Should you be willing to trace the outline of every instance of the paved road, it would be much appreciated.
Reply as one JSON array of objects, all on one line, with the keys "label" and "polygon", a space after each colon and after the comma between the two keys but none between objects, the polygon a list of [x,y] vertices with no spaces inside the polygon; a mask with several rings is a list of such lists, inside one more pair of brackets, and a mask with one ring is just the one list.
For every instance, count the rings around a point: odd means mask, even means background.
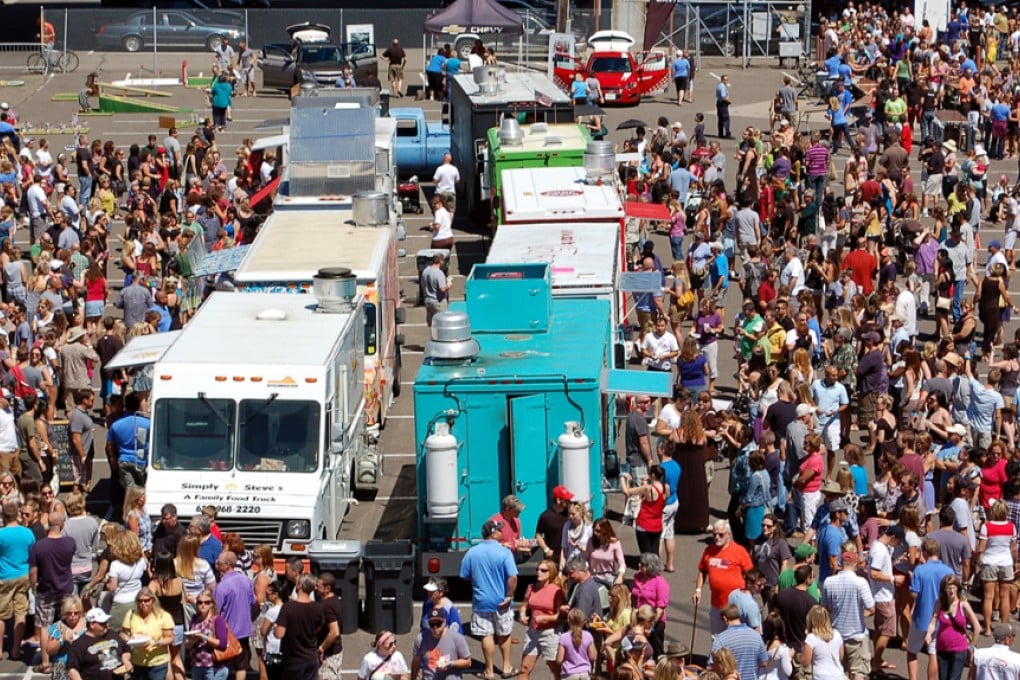
[{"label": "paved road", "polygon": [[[378,498],[353,508],[341,532],[343,538],[392,540],[413,536],[415,524],[413,413],[409,389],[422,359],[421,350],[427,338],[423,309],[413,307],[417,291],[414,257],[406,257],[401,266],[404,300],[408,307],[403,379],[405,393],[392,408],[382,440],[385,473]],[[708,132],[715,131],[713,90],[719,75],[729,72],[733,85],[733,131],[738,132],[745,125],[765,125],[768,104],[783,75],[779,69],[763,66],[741,71],[735,61],[706,61],[696,83],[696,102],[679,109],[668,95],[657,96],[635,108],[610,111],[606,121],[611,129],[621,120],[637,116],[652,124],[659,116],[682,121],[688,130],[693,130],[695,111],[705,111]],[[23,121],[69,122],[75,106],[71,102],[51,102],[54,93],[78,91],[87,72],[99,69],[105,80],[139,72],[137,55],[84,53],[78,74],[47,79],[29,77],[24,88],[0,88],[0,98],[13,104]],[[667,637],[691,641],[693,610],[690,600],[697,560],[705,544],[699,536],[678,538],[678,571],[668,577],[674,593],[668,612]],[[232,124],[218,137],[228,158],[232,147],[246,138],[275,132],[254,130],[261,121],[286,117],[289,103],[281,94],[261,93],[257,99],[235,99]],[[87,117],[91,138],[110,139],[123,146],[141,142],[149,132],[157,132],[157,115],[121,115]],[[454,277],[453,299],[462,298],[464,277],[473,264],[483,259],[487,244],[479,230],[460,224],[452,266]],[[370,645],[371,635],[364,632],[345,637],[345,676],[356,672],[360,659]],[[428,246],[427,217],[408,216],[408,254]],[[735,366],[727,340],[720,355],[720,390],[733,389]],[[204,96],[195,90],[174,89],[174,101],[205,114]],[[721,472],[711,490],[713,513],[720,517],[728,499],[725,493],[726,471]],[[3,660],[0,664],[0,680],[31,677],[24,665]],[[698,616],[699,629],[696,650],[702,652],[708,649],[707,608],[702,608]],[[165,54],[160,56],[168,72],[173,71],[184,57],[193,65],[202,62],[194,55]],[[1004,172],[1015,178],[1012,163],[994,162],[990,177]],[[668,264],[669,250],[665,236],[655,236],[657,251]],[[72,143],[70,134],[49,135],[53,149]],[[630,553],[637,553],[633,532],[623,527],[621,535]],[[737,293],[732,293],[727,301],[729,319],[738,311]],[[413,638],[402,635],[399,648],[409,657]],[[901,652],[891,652],[888,658],[903,669],[907,666]],[[438,104],[424,103],[431,118],[438,118]],[[613,131],[609,137],[620,144],[628,133]],[[620,512],[620,498],[611,499],[610,509]],[[481,659],[479,644],[470,642],[476,659]],[[519,663],[520,645],[514,645],[515,666]],[[921,328],[929,332],[933,324],[927,320]],[[543,665],[536,673],[543,678],[547,673]],[[408,82],[418,82],[417,74],[411,73]],[[417,54],[411,54],[410,63],[419,63]],[[102,487],[94,500],[101,505]],[[514,636],[524,637],[520,627]]]}]

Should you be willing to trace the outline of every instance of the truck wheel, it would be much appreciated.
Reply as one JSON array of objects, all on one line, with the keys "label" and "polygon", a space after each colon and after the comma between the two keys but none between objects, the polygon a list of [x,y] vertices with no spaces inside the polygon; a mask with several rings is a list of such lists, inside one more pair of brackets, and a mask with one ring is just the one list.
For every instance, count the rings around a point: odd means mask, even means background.
[{"label": "truck wheel", "polygon": [[402,362],[401,353],[398,346],[396,350],[393,373],[393,388],[392,393],[394,398],[398,398],[401,393],[401,374]]}]

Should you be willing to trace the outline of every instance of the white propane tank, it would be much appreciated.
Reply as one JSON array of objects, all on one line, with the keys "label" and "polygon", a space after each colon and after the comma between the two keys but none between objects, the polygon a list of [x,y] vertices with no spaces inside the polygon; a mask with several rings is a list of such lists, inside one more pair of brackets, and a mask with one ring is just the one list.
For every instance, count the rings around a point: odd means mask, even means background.
[{"label": "white propane tank", "polygon": [[427,508],[429,516],[434,519],[445,519],[456,518],[459,509],[457,464],[458,452],[458,442],[450,432],[449,423],[436,423],[434,433],[428,436],[425,442],[426,451],[427,495]]},{"label": "white propane tank", "polygon": [[590,440],[580,427],[578,422],[568,420],[565,424],[565,431],[559,436],[558,441],[560,452],[560,482],[574,494],[574,501],[587,504],[591,499],[590,464]]}]

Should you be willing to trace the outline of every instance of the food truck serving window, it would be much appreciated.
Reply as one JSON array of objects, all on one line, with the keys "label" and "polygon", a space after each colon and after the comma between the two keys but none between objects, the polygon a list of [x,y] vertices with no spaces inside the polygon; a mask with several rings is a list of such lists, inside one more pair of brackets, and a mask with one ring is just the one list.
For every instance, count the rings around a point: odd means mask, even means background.
[{"label": "food truck serving window", "polygon": [[152,461],[154,469],[181,470],[204,470],[227,469],[232,463],[234,443],[235,401],[226,399],[190,398],[168,398],[155,401],[153,417]]},{"label": "food truck serving window", "polygon": [[266,472],[313,472],[317,470],[320,414],[320,405],[315,401],[301,400],[257,399],[241,401],[239,410],[238,455],[238,467],[243,470],[256,470]]}]

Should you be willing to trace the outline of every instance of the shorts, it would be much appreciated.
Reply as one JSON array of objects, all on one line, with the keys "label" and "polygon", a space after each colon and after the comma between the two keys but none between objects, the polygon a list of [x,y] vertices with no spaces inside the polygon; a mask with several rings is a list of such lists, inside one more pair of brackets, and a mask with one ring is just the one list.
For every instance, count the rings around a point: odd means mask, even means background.
[{"label": "shorts", "polygon": [[102,317],[105,307],[104,301],[98,300],[94,301],[85,301],[85,318],[97,318]]},{"label": "shorts", "polygon": [[16,579],[0,581],[0,620],[6,620],[14,616],[26,616],[28,612],[28,595],[31,587],[28,575]]},{"label": "shorts", "polygon": [[248,671],[251,664],[251,649],[248,638],[239,638],[239,642],[241,647],[241,652],[227,663],[230,669],[236,671]]},{"label": "shorts", "polygon": [[675,524],[675,520],[678,508],[678,500],[664,506],[663,511],[663,527],[660,539],[667,540],[674,538]]},{"label": "shorts", "polygon": [[37,595],[35,599],[35,624],[37,628],[47,629],[56,619],[56,613],[63,596]]},{"label": "shorts", "polygon": [[942,186],[943,174],[932,174],[928,176],[923,185],[923,193],[926,195],[933,195],[941,197],[942,191]]},{"label": "shorts", "polygon": [[897,629],[895,601],[887,602],[876,602],[874,613],[874,628],[877,635],[892,637],[896,635]]},{"label": "shorts", "polygon": [[390,81],[398,80],[403,78],[403,66],[399,64],[390,64],[388,68],[388,77]]},{"label": "shorts", "polygon": [[522,654],[523,657],[540,655],[546,661],[555,661],[557,656],[559,635],[555,628],[542,630],[537,630],[529,628],[527,632],[527,639],[524,646]]},{"label": "shorts", "polygon": [[1002,582],[1011,582],[1014,578],[1014,569],[1012,565],[1004,566],[986,565],[982,565],[980,571],[980,580],[984,582],[991,582],[995,581]]},{"label": "shorts", "polygon": [[922,653],[932,655],[936,654],[935,639],[931,640],[930,644],[925,645],[925,637],[927,633],[927,626],[918,626],[912,621],[909,635],[907,640],[906,647],[907,653],[917,655]]},{"label": "shorts", "polygon": [[1015,246],[1017,239],[1017,231],[1012,229],[1005,231],[1004,248],[1007,250],[1013,250]]},{"label": "shorts", "polygon": [[340,678],[342,673],[343,651],[325,658],[321,661],[318,672],[318,676],[319,680],[336,680]]},{"label": "shorts", "polygon": [[473,612],[471,622],[471,634],[478,637],[497,636],[507,636],[512,632],[514,619],[513,608],[509,606],[505,612]]},{"label": "shorts", "polygon": [[845,651],[844,667],[852,678],[868,677],[871,670],[872,653],[870,641],[867,637],[860,639],[848,639],[844,641]]},{"label": "shorts", "polygon": [[174,640],[172,644],[174,646],[183,646],[184,642],[184,624],[176,624],[173,630]]},{"label": "shorts", "polygon": [[858,398],[858,424],[864,423],[866,424],[874,420],[877,410],[877,400],[880,392],[875,391],[866,393],[859,393]]},{"label": "shorts", "polygon": [[683,90],[687,90],[689,86],[689,77],[682,76],[680,77],[675,77],[674,80],[675,86],[678,91]]}]

